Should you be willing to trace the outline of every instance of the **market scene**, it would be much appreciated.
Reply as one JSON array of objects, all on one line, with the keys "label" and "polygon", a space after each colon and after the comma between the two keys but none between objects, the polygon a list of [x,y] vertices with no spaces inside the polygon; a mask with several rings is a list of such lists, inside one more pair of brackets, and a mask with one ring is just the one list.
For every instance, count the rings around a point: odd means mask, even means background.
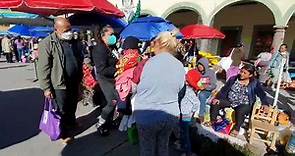
[{"label": "market scene", "polygon": [[289,0],[102,0],[0,0],[0,156],[224,156],[295,156],[295,0]]}]

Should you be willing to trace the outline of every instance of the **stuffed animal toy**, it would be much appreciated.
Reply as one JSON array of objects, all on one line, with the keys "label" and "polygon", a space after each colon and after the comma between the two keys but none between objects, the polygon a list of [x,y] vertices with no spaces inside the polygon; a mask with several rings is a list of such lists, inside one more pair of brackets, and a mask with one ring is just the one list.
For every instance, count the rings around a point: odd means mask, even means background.
[{"label": "stuffed animal toy", "polygon": [[289,117],[286,113],[282,112],[281,111],[278,115],[278,121],[280,125],[285,125],[285,126],[289,124]]}]

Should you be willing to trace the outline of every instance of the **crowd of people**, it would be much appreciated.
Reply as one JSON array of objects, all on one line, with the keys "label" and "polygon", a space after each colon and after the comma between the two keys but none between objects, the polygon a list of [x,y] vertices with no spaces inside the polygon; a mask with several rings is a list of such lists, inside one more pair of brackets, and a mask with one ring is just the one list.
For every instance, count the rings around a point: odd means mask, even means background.
[{"label": "crowd of people", "polygon": [[[139,137],[141,156],[168,156],[168,147],[170,134],[179,132],[178,138],[185,155],[192,155],[189,134],[189,128],[192,124],[193,119],[197,118],[199,123],[210,127],[219,121],[219,111],[227,107],[234,109],[236,123],[229,135],[237,136],[246,116],[250,114],[252,107],[256,101],[256,97],[259,97],[264,109],[267,110],[269,103],[265,92],[257,76],[256,65],[242,63],[243,55],[242,45],[235,48],[232,55],[233,61],[229,67],[225,85],[218,91],[216,73],[211,67],[207,58],[199,58],[195,68],[186,72],[184,66],[184,58],[188,45],[176,39],[177,31],[169,32],[162,32],[144,47],[136,37],[129,36],[124,40],[118,40],[112,27],[108,25],[93,33],[93,39],[72,32],[70,22],[63,18],[56,18],[55,23],[55,32],[43,40],[39,45],[38,68],[37,66],[39,82],[46,98],[54,99],[59,109],[61,116],[61,128],[62,132],[61,139],[67,144],[73,141],[74,137],[71,132],[84,123],[77,123],[75,113],[81,92],[80,87],[81,83],[85,84],[84,65],[92,65],[90,77],[92,76],[91,81],[96,81],[89,88],[99,95],[94,97],[94,101],[98,101],[101,109],[96,127],[101,136],[110,135],[109,131],[114,120],[115,112],[123,114],[116,118],[123,118],[120,125],[121,129],[126,125],[136,125]],[[287,45],[282,45],[279,52],[274,55],[268,65],[271,72],[276,76],[283,56],[287,58]],[[18,38],[14,42],[16,46],[17,54],[23,54],[23,41]],[[6,49],[8,44],[9,50],[4,52],[9,54],[11,40],[7,37],[2,40],[2,49]],[[210,122],[205,122],[204,118],[206,113],[210,113]],[[276,83],[277,79],[275,76],[272,80]],[[211,108],[207,111],[208,104]],[[286,62],[285,68],[289,67]]]},{"label": "crowd of people", "polygon": [[5,55],[7,63],[14,63],[14,61],[19,62],[25,63],[34,61],[34,60],[37,56],[38,43],[42,40],[41,39],[35,38],[23,38],[20,36],[15,37],[11,35],[6,35],[1,38],[1,54]]}]

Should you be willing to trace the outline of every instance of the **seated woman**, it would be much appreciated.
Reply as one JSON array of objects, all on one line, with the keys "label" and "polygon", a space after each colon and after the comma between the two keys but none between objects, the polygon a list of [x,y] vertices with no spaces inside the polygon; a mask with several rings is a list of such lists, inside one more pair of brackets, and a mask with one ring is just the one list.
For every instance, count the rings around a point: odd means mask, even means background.
[{"label": "seated woman", "polygon": [[237,136],[241,126],[245,119],[245,115],[247,115],[251,112],[252,106],[256,101],[256,97],[257,95],[260,99],[263,105],[263,109],[267,109],[266,105],[268,105],[267,98],[266,94],[259,81],[254,77],[255,71],[255,67],[249,64],[245,64],[242,68],[239,75],[229,79],[213,101],[212,102],[210,113],[211,123],[212,124],[216,121],[219,111],[224,108],[229,107],[233,108],[235,111],[235,121],[236,123],[233,128],[231,134],[233,136]]}]

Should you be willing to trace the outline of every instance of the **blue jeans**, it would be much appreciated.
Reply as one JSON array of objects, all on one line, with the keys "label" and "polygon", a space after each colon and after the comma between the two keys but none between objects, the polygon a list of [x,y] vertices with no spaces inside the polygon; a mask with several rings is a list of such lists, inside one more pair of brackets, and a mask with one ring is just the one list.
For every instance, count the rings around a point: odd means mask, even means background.
[{"label": "blue jeans", "polygon": [[205,91],[201,91],[198,96],[200,101],[200,107],[199,116],[204,117],[204,116],[206,112],[206,106],[207,102],[206,104],[208,98],[211,96],[211,91],[203,90]]},{"label": "blue jeans", "polygon": [[190,133],[190,126],[192,122],[190,121],[180,121],[180,139],[181,149],[183,149],[186,154],[189,155],[191,154],[191,148]]},{"label": "blue jeans", "polygon": [[[177,125],[177,118],[171,115],[164,115],[163,114],[162,119],[149,121],[147,122],[136,122],[139,136],[140,150],[140,156],[169,156],[169,148],[168,146],[169,142],[169,138],[173,130]],[[143,112],[139,112],[137,113],[141,113]],[[148,120],[150,119],[145,119]]]},{"label": "blue jeans", "polygon": [[18,55],[18,60],[21,61],[21,58],[23,54],[23,49],[17,49]]}]

